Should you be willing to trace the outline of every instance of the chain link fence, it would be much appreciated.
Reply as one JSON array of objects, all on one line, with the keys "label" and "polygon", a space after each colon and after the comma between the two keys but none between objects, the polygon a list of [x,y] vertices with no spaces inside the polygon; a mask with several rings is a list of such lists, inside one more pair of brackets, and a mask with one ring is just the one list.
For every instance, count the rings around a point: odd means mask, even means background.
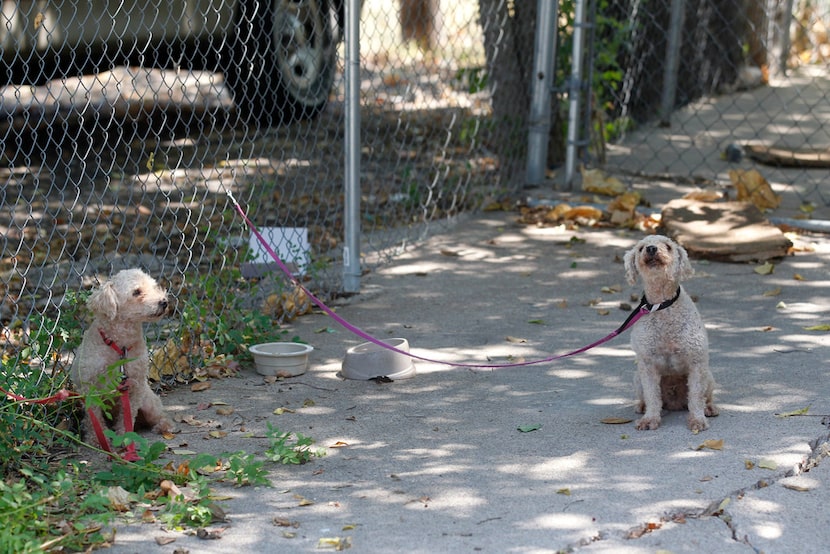
[{"label": "chain link fence", "polygon": [[[0,193],[0,318],[3,346],[3,381],[12,386],[61,374],[84,319],[76,296],[120,268],[141,267],[160,279],[178,301],[172,324],[154,329],[156,377],[163,381],[199,377],[228,355],[239,355],[250,334],[281,333],[275,325],[310,310],[311,304],[279,274],[252,267],[249,234],[225,193],[231,190],[259,227],[273,229],[287,260],[300,266],[304,283],[327,302],[341,295],[344,197],[344,3],[340,0],[179,0],[125,1],[3,1],[0,23],[2,54]],[[765,1],[745,4],[732,0],[692,0],[655,3],[626,0],[594,0],[588,4],[588,84],[584,87],[581,161],[626,175],[634,184],[678,177],[723,182],[732,162],[721,157],[729,143],[829,148],[828,0]],[[361,211],[362,267],[367,272],[460,213],[488,205],[509,206],[524,186],[536,2],[496,0],[364,0],[360,9]],[[548,164],[555,168],[564,158],[575,4],[569,0],[559,5],[557,57]],[[826,171],[777,165],[765,172],[771,183],[797,191],[801,213],[827,214]],[[673,3],[682,14],[677,82],[668,110],[661,112]]]},{"label": "chain link fence", "polygon": [[[728,0],[678,0],[656,3],[597,1],[594,16],[585,18],[592,31],[587,42],[592,59],[589,90],[583,101],[594,109],[583,118],[582,158],[588,166],[604,168],[647,192],[662,182],[679,182],[728,189],[735,183],[729,170],[756,170],[778,192],[787,193],[775,215],[795,218],[830,219],[827,177],[830,164],[830,3],[825,0],[779,0],[739,2]],[[560,33],[569,36],[568,26]]]},{"label": "chain link fence", "polygon": [[[312,309],[309,300],[272,265],[260,265],[248,231],[226,194],[230,191],[308,287],[327,302],[341,296],[344,223],[344,4],[339,0],[158,0],[147,2],[57,0],[34,2],[3,2],[0,29],[5,85],[0,91],[1,182],[0,193],[0,322],[2,326],[3,361],[0,387],[39,393],[22,382],[58,389],[64,382],[71,353],[88,321],[82,302],[88,290],[121,268],[140,267],[159,279],[177,301],[169,324],[148,327],[154,345],[152,378],[167,383],[190,380],[233,367],[228,356],[245,356],[245,341],[285,338],[283,323]],[[460,213],[475,209],[495,191],[496,158],[476,141],[490,111],[476,1],[392,3],[366,0],[361,7],[361,266],[367,272]]]}]

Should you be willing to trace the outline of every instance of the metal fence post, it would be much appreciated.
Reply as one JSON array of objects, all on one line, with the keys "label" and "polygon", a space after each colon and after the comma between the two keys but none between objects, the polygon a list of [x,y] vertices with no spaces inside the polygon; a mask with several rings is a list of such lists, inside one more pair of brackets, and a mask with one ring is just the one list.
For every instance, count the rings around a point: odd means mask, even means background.
[{"label": "metal fence post", "polygon": [[565,174],[565,180],[566,188],[570,190],[572,188],[576,170],[577,151],[579,138],[580,98],[583,89],[582,74],[584,63],[584,26],[585,0],[576,0],[574,22],[572,54],[572,69],[569,86],[569,110],[566,151]]},{"label": "metal fence post", "polygon": [[537,20],[535,34],[534,65],[529,122],[526,185],[539,185],[544,181],[547,162],[548,141],[551,122],[551,96],[556,47],[556,36],[557,0],[538,0]]},{"label": "metal fence post", "polygon": [[344,211],[343,284],[344,292],[356,293],[360,291],[360,171],[360,47],[359,42],[360,0],[347,0],[346,7],[345,39],[346,43],[345,54],[345,169]]},{"label": "metal fence post", "polygon": [[671,0],[670,25],[668,39],[668,45],[664,69],[663,86],[661,102],[660,124],[665,127],[670,126],[670,119],[673,111],[676,98],[677,81],[679,66],[679,55],[681,39],[681,34],[685,18],[685,0]]}]

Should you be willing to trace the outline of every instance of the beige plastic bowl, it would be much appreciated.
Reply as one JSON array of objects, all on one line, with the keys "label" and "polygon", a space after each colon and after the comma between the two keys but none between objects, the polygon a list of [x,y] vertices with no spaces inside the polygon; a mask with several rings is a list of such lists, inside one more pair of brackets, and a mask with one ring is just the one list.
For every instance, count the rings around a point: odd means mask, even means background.
[{"label": "beige plastic bowl", "polygon": [[303,374],[308,366],[308,355],[314,349],[311,345],[289,342],[273,342],[249,346],[248,350],[253,355],[257,373],[266,376],[291,377]]},{"label": "beige plastic bowl", "polygon": [[[372,342],[365,342],[347,350],[341,368],[341,376],[348,379],[363,380],[384,376],[394,380],[414,377],[416,371],[412,358],[384,348]],[[409,342],[403,338],[392,338],[383,341],[391,346],[408,353],[409,349]]]}]

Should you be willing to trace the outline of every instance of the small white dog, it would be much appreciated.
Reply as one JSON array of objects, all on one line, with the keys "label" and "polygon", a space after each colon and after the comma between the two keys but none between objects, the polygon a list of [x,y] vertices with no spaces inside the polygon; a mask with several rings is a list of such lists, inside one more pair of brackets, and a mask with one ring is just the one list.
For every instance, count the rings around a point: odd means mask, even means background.
[{"label": "small white dog", "polygon": [[715,416],[719,413],[713,402],[714,381],[709,366],[709,355],[707,334],[699,313],[692,300],[680,285],[680,281],[692,275],[693,271],[686,250],[666,237],[657,235],[644,238],[625,254],[624,261],[627,280],[634,285],[638,278],[643,281],[645,301],[652,306],[661,305],[660,309],[646,315],[635,324],[631,331],[631,345],[636,355],[638,369],[635,379],[636,399],[635,410],[645,415],[635,423],[638,430],[652,430],[660,427],[662,407],[672,410],[689,409],[687,427],[695,433],[709,428],[706,416]]},{"label": "small white dog", "polygon": [[[127,378],[132,423],[140,413],[145,423],[159,433],[173,431],[173,423],[164,411],[159,397],[153,392],[148,383],[149,355],[141,323],[159,320],[167,312],[168,306],[167,294],[154,279],[139,269],[128,269],[119,272],[92,293],[87,303],[94,317],[90,327],[85,333],[71,368],[72,381],[80,394],[85,395],[91,390],[103,387],[109,368],[123,359],[130,360],[118,369]],[[116,398],[105,417],[101,408],[89,402],[87,406],[104,426],[110,425],[119,433],[125,433],[125,421],[120,399]],[[86,441],[95,436],[90,417],[86,416],[83,421]],[[118,383],[121,377],[116,373]]]}]

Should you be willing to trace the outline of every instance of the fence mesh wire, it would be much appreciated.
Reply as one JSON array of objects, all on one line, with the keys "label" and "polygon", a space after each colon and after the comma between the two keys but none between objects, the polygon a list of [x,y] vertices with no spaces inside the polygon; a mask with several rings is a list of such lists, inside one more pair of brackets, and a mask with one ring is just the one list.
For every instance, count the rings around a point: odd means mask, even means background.
[{"label": "fence mesh wire", "polygon": [[[304,282],[326,301],[341,294],[344,150],[343,12],[341,0],[156,0],[149,2],[59,0],[40,2],[3,2],[0,29],[2,56],[0,192],[0,320],[3,330],[5,384],[61,371],[83,319],[74,296],[120,268],[141,267],[162,281],[178,301],[172,324],[155,330],[157,378],[190,379],[219,356],[236,353],[249,334],[267,327],[252,313],[280,323],[311,308],[285,278],[250,268],[249,234],[225,193],[232,190],[258,227],[286,228],[283,252],[302,269]],[[361,237],[364,269],[371,269],[455,215],[522,193],[536,3],[495,0],[364,0],[361,9]],[[671,3],[596,0],[589,46],[592,73],[585,100],[595,109],[587,115],[583,162],[628,176],[629,182],[669,175],[724,181],[731,162],[721,157],[729,143],[830,148],[830,88],[828,80],[830,5],[826,0],[796,0],[788,20],[785,1],[744,3],[727,0],[686,0],[677,95],[662,127],[659,115]],[[561,4],[549,163],[554,168],[563,158],[574,4]],[[800,205],[791,208],[816,216],[827,213],[826,171],[777,165],[764,172],[773,185],[796,190]],[[289,229],[307,230],[308,258],[302,238]]]}]

